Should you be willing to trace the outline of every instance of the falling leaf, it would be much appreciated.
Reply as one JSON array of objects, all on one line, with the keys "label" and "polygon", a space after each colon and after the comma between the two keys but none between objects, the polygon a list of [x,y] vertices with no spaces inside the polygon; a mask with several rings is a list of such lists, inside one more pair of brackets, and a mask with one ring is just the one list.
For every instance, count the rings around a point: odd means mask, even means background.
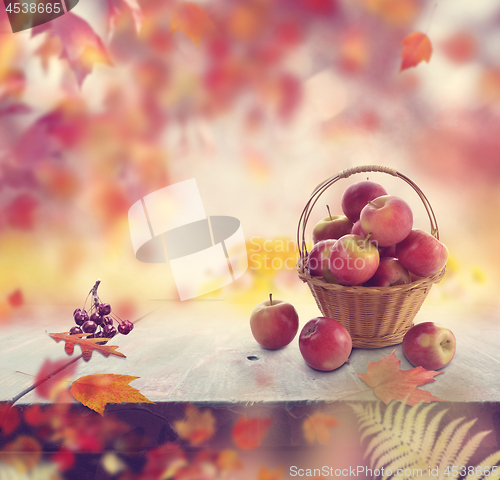
[{"label": "falling leaf", "polygon": [[3,462],[13,465],[19,472],[23,473],[32,470],[39,462],[42,456],[41,447],[38,441],[32,437],[24,435],[18,435],[16,439],[3,447],[1,456],[2,462]]},{"label": "falling leaf", "polygon": [[192,2],[183,2],[177,6],[171,14],[170,23],[170,32],[173,33],[179,31],[185,34],[195,45],[199,45],[202,39],[215,28],[210,18],[204,10],[198,5]]},{"label": "falling leaf", "polygon": [[89,375],[81,377],[73,382],[70,390],[73,396],[84,405],[97,412],[102,415],[104,411],[106,404],[111,403],[154,403],[146,398],[136,389],[128,385],[133,380],[141,378],[127,375],[101,374],[99,375]]},{"label": "falling leaf", "polygon": [[366,374],[357,374],[361,379],[371,387],[374,388],[375,395],[388,405],[394,399],[398,400],[412,406],[420,402],[443,401],[428,392],[419,389],[416,387],[435,381],[433,377],[444,372],[429,371],[421,367],[417,367],[404,371],[399,368],[401,362],[393,352],[377,362],[369,362]]},{"label": "falling leaf", "polygon": [[98,351],[105,356],[114,355],[126,358],[125,355],[117,351],[118,346],[98,345],[97,342],[108,341],[112,339],[100,338],[81,338],[90,335],[85,333],[70,335],[69,331],[61,333],[54,333],[48,334],[57,342],[64,339],[65,343],[65,350],[68,355],[73,355],[75,344],[80,345],[82,352],[82,356],[85,361],[88,361],[91,357],[94,350]]},{"label": "falling leaf", "polygon": [[[73,362],[56,374],[36,387],[37,394],[43,398],[54,401],[63,391],[67,391],[69,387],[68,380],[76,373],[77,363]],[[42,365],[36,376],[35,383],[46,378],[55,371],[65,366],[69,362],[65,359],[53,361],[47,358]]]},{"label": "falling leaf", "polygon": [[7,298],[9,303],[13,308],[17,308],[21,307],[24,303],[24,298],[21,289],[17,289],[11,293]]},{"label": "falling leaf", "polygon": [[272,422],[272,418],[262,418],[258,417],[248,418],[245,416],[241,416],[235,423],[232,430],[232,437],[235,444],[242,450],[249,450],[254,449],[260,446],[261,442]]},{"label": "falling leaf", "polygon": [[257,480],[284,480],[284,468],[282,467],[277,467],[277,468],[273,470],[269,470],[265,467],[264,466],[260,468],[258,475]]},{"label": "falling leaf", "polygon": [[110,65],[112,64],[105,47],[101,39],[97,35],[89,24],[82,18],[70,12],[64,15],[38,27],[32,29],[33,36],[43,32],[48,32],[61,40],[62,48],[61,58],[65,58],[68,62],[75,74],[79,85],[81,85],[86,76],[91,72],[94,64],[99,63]]},{"label": "falling leaf", "polygon": [[185,419],[174,422],[174,428],[181,438],[189,441],[191,445],[195,446],[211,438],[215,432],[215,419],[210,410],[206,409],[202,411],[191,405],[186,406],[186,417]]},{"label": "falling leaf", "polygon": [[42,67],[45,73],[47,72],[50,58],[55,57],[53,56],[59,57],[62,52],[62,45],[61,41],[58,37],[52,36],[47,36],[43,42],[34,53],[41,58]]},{"label": "falling leaf", "polygon": [[18,409],[10,403],[6,402],[2,402],[0,405],[0,432],[6,437],[16,430],[20,423],[20,417]]},{"label": "falling leaf", "polygon": [[308,442],[312,444],[313,443],[327,444],[330,439],[330,429],[337,426],[338,422],[336,418],[330,415],[319,412],[317,412],[305,419],[302,425],[305,437]]},{"label": "falling leaf", "polygon": [[403,49],[401,56],[402,60],[400,71],[416,66],[422,61],[429,62],[432,54],[432,46],[428,36],[420,32],[414,32],[405,37],[402,43]]},{"label": "falling leaf", "polygon": [[243,465],[240,459],[237,451],[232,449],[225,449],[220,452],[217,457],[216,462],[218,468],[222,471],[231,471],[243,469]]}]

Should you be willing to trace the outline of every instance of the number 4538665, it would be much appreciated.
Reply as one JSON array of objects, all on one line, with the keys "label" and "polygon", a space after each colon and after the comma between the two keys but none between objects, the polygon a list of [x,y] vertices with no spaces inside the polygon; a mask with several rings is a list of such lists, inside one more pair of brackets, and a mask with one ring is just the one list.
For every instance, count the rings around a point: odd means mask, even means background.
[{"label": "number 4538665", "polygon": [[7,6],[6,11],[10,13],[48,13],[55,13],[57,14],[61,12],[61,7],[60,3],[53,3],[55,4],[47,3],[46,4],[40,3],[12,3]]}]

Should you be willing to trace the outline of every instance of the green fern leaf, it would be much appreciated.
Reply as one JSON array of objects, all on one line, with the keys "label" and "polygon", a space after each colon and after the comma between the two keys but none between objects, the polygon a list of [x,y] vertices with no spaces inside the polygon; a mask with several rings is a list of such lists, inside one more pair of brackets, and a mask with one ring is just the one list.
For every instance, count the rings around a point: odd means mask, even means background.
[{"label": "green fern leaf", "polygon": [[455,460],[458,451],[459,451],[466,436],[472,426],[476,421],[474,418],[473,420],[461,425],[457,428],[445,449],[443,456],[439,465],[439,470],[444,469],[448,466],[452,465],[456,465]]},{"label": "green fern leaf", "polygon": [[443,457],[450,438],[451,438],[455,429],[466,417],[462,417],[456,419],[451,422],[443,429],[436,442],[429,460],[429,465],[439,465]]}]

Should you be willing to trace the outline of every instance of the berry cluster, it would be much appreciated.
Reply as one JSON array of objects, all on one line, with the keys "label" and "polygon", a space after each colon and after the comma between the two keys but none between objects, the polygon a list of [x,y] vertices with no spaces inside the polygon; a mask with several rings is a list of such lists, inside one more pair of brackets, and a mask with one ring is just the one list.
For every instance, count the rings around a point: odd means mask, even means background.
[{"label": "berry cluster", "polygon": [[[112,312],[110,304],[106,303],[102,303],[97,293],[97,289],[101,281],[98,279],[86,298],[83,308],[76,308],[73,314],[74,321],[78,325],[70,328],[70,334],[75,334],[86,333],[90,334],[85,338],[102,338],[111,339],[118,333],[126,335],[132,331],[133,327],[133,323],[128,320],[123,320]],[[90,309],[87,313],[85,306],[88,298],[92,293],[93,301]],[[118,323],[118,329],[113,325],[114,321]],[[102,344],[106,343],[105,340]]]}]

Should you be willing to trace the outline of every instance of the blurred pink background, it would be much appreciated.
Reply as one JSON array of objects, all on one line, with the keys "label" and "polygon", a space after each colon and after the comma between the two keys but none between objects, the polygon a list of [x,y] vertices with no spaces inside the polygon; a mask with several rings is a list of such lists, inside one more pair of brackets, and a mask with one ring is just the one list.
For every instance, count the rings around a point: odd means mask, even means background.
[{"label": "blurred pink background", "polygon": [[[0,50],[0,319],[15,319],[17,304],[80,304],[97,277],[102,278],[101,294],[132,315],[139,300],[179,298],[168,266],[141,263],[133,257],[127,218],[128,207],[146,194],[176,182],[195,177],[208,215],[230,215],[240,219],[249,248],[250,269],[239,281],[210,295],[242,303],[262,301],[270,289],[282,296],[300,295],[313,301],[291,267],[297,256],[294,243],[298,218],[313,188],[327,177],[354,165],[373,164],[392,166],[412,178],[425,192],[435,210],[442,240],[451,251],[446,279],[434,289],[429,301],[495,305],[500,257],[495,244],[500,198],[500,136],[500,65],[498,60],[500,7],[495,0],[430,2],[415,0],[300,0],[206,1],[195,3],[165,0],[82,0],[72,12],[39,29],[10,35],[3,11]],[[430,61],[400,72],[402,40],[414,30],[427,33],[434,49]],[[428,229],[428,220],[416,194],[401,181],[379,173],[370,177],[412,205],[416,227]],[[346,186],[364,178],[358,175],[336,185],[323,196],[334,214],[340,212],[340,197]],[[260,268],[264,245],[270,248],[269,261],[277,257],[273,268]],[[326,209],[319,201],[313,222],[325,216]]]}]

